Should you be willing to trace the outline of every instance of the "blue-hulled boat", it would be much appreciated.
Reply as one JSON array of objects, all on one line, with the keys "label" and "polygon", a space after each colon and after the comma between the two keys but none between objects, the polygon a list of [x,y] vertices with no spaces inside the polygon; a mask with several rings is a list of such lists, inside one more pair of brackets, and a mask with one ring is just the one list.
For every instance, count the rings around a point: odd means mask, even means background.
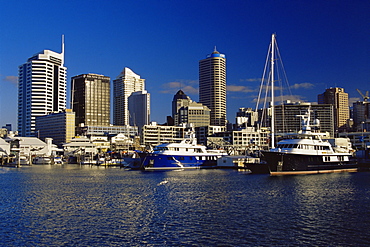
[{"label": "blue-hulled boat", "polygon": [[154,148],[153,152],[147,154],[142,163],[142,168],[146,170],[162,170],[185,169],[208,168],[212,168],[217,166],[217,159],[228,154],[223,150],[211,150],[202,145],[198,145],[193,133],[190,136],[184,139],[179,143],[167,143],[158,145]]}]

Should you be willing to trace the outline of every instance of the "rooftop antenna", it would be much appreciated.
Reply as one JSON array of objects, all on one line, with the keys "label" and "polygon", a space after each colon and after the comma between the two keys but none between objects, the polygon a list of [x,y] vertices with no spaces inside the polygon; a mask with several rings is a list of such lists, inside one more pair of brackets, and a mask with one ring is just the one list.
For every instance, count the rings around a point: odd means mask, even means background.
[{"label": "rooftop antenna", "polygon": [[217,52],[216,46],[214,46],[214,52]]},{"label": "rooftop antenna", "polygon": [[64,33],[62,36],[62,52],[61,53],[63,57],[63,64],[64,62],[64,48],[65,50],[64,45],[65,47],[64,42]]}]

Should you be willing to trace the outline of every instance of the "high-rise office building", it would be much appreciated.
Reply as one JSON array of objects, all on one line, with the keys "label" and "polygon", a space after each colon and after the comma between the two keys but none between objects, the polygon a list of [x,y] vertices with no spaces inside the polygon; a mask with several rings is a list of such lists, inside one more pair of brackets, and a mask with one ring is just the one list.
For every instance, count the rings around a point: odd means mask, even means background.
[{"label": "high-rise office building", "polygon": [[130,126],[137,126],[141,132],[142,125],[143,126],[149,124],[150,120],[150,95],[145,89],[144,91],[140,91],[134,92],[129,96],[128,101],[128,105],[130,120],[129,122]]},{"label": "high-rise office building", "polygon": [[71,94],[72,100],[72,109],[76,115],[76,126],[82,126],[82,124],[88,126],[106,126],[110,125],[110,78],[103,75],[95,74],[89,73],[91,74],[83,74],[76,76],[72,77],[72,90]]},{"label": "high-rise office building", "polygon": [[[311,117],[311,124],[313,130],[318,130],[321,132],[327,132],[332,137],[334,137],[334,116],[333,105],[329,104],[317,104],[294,102],[284,102],[283,104],[275,106],[275,123],[276,133],[295,133],[299,132],[302,128],[302,119],[297,115],[305,115],[308,110],[312,110]],[[315,123],[319,123],[319,126],[314,126]]]},{"label": "high-rise office building", "polygon": [[336,88],[332,88],[326,89],[326,91],[322,94],[318,95],[318,103],[321,104],[330,104],[334,106],[334,123],[335,131],[339,131],[340,132],[346,129],[347,127],[347,121],[349,118],[349,110],[348,93],[345,93],[343,88],[339,88],[335,87]]},{"label": "high-rise office building", "polygon": [[36,135],[35,130],[35,125],[36,117],[45,115],[51,112],[56,112],[64,110],[66,107],[66,73],[67,69],[64,65],[64,40],[62,43],[62,52],[58,53],[50,50],[44,50],[36,54],[27,60],[27,62],[19,66],[18,87],[18,135],[27,137]]},{"label": "high-rise office building", "polygon": [[370,122],[370,102],[366,101],[358,101],[353,103],[353,118],[355,129],[359,130],[358,131],[362,130],[363,126],[363,123],[367,123]]},{"label": "high-rise office building", "polygon": [[172,116],[174,120],[174,125],[187,124],[193,124],[194,127],[209,126],[210,124],[210,109],[202,104],[193,101],[181,90],[179,90],[174,97],[172,103]]},{"label": "high-rise office building", "polygon": [[207,58],[199,61],[199,102],[208,107],[211,111],[211,115],[210,124],[217,126],[226,126],[226,58],[224,54],[221,54],[215,49],[213,53],[208,55]]},{"label": "high-rise office building", "polygon": [[129,121],[128,98],[133,92],[141,91],[145,91],[145,79],[141,79],[139,75],[135,74],[130,68],[125,67],[118,77],[113,81],[114,86],[114,90],[113,103],[114,104],[113,111],[113,125],[129,125]]}]

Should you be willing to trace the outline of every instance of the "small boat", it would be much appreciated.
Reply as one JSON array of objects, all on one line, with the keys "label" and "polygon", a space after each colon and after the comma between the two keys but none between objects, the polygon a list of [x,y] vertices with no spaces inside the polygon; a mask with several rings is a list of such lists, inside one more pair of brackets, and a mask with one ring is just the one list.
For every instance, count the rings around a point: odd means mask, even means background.
[{"label": "small boat", "polygon": [[51,158],[46,156],[37,156],[32,160],[32,164],[36,164],[34,165],[41,164],[51,164],[52,162]]},{"label": "small boat", "polygon": [[190,169],[207,168],[212,168],[217,167],[217,159],[228,154],[223,150],[211,150],[207,149],[205,145],[198,145],[195,136],[194,132],[190,132],[180,143],[169,143],[161,144],[155,147],[153,151],[147,154],[143,160],[141,167],[142,169],[151,171],[158,170]]},{"label": "small boat", "polygon": [[10,167],[31,166],[29,165],[31,165],[29,160],[28,156],[22,155],[18,155],[20,156],[15,156],[5,157],[7,158],[1,157],[5,160],[3,160],[1,166]]},{"label": "small boat", "polygon": [[58,156],[54,156],[56,157],[53,157],[53,164],[58,165],[59,165],[63,164],[63,160],[62,157]]}]

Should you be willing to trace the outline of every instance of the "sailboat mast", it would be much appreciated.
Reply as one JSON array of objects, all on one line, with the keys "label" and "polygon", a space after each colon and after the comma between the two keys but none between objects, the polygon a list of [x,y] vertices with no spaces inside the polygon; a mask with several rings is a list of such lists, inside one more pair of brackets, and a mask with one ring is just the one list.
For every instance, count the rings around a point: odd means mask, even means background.
[{"label": "sailboat mast", "polygon": [[272,34],[271,45],[271,148],[275,148],[275,109],[274,104],[275,106],[274,99],[274,69],[275,51],[275,34]]}]

